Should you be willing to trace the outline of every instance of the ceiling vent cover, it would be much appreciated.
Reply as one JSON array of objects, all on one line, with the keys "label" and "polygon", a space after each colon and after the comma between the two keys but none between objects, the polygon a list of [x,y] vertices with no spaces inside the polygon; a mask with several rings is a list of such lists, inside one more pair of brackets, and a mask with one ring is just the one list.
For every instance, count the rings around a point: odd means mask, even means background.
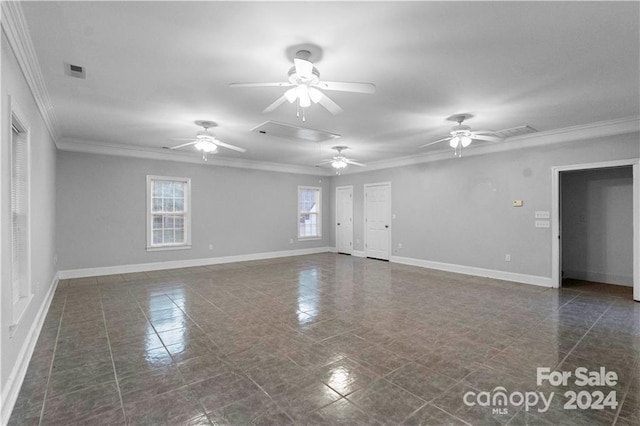
[{"label": "ceiling vent cover", "polygon": [[65,74],[72,77],[84,79],[86,78],[86,71],[84,67],[82,66],[72,64],[64,62],[64,66],[65,70]]},{"label": "ceiling vent cover", "polygon": [[251,131],[283,138],[298,140],[302,140],[314,142],[321,142],[336,139],[340,137],[340,135],[327,132],[292,125],[273,121],[267,121],[250,130]]},{"label": "ceiling vent cover", "polygon": [[508,138],[533,133],[538,131],[530,126],[524,125],[526,126],[520,126],[502,130],[496,132],[491,135],[501,138]]}]

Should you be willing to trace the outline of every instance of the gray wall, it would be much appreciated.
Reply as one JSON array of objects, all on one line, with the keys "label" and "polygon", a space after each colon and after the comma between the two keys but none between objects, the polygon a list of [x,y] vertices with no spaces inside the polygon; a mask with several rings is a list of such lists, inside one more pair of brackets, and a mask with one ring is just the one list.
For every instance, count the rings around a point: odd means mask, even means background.
[{"label": "gray wall", "polygon": [[[534,211],[551,209],[551,183],[553,166],[635,158],[640,156],[639,135],[635,133],[604,139],[588,140],[473,156],[441,161],[339,176],[332,181],[332,194],[337,186],[354,185],[354,250],[363,251],[363,198],[364,184],[388,181],[392,184],[392,213],[396,214],[396,219],[392,221],[392,255],[431,261],[546,277],[551,277],[551,230],[534,227]],[[512,200],[524,200],[524,207],[512,208]],[[505,262],[505,254],[511,254],[511,262]],[[332,225],[332,241],[335,241],[335,231]]]},{"label": "gray wall", "polygon": [[603,169],[562,173],[562,245],[563,277],[630,286],[633,285],[633,202],[633,171],[631,167]]},{"label": "gray wall", "polygon": [[[59,152],[57,176],[57,215],[59,270],[66,270],[238,255],[329,246],[330,237],[327,231],[329,220],[329,180],[323,177],[272,172],[185,163],[67,152]],[[192,248],[188,250],[146,252],[146,175],[159,175],[191,178],[192,204]],[[323,238],[319,240],[297,241],[297,185],[319,186],[323,188]]]},{"label": "gray wall", "polygon": [[[47,293],[51,287],[56,271],[54,262],[55,250],[55,188],[56,148],[47,130],[13,53],[3,33],[2,34],[1,103],[2,117],[1,121],[0,188],[1,209],[0,218],[0,232],[1,318],[1,359],[0,382],[2,389],[2,416],[7,415],[6,399],[9,385],[22,377],[10,376],[18,373],[17,369],[23,359],[19,357],[20,351],[28,346],[30,329],[37,320],[38,313],[43,307]],[[10,219],[10,160],[9,149],[11,137],[11,126],[9,114],[9,95],[13,103],[17,103],[29,128],[31,148],[31,180],[30,184],[31,234],[31,277],[33,298],[13,335],[9,332],[12,310],[11,284]]]}]

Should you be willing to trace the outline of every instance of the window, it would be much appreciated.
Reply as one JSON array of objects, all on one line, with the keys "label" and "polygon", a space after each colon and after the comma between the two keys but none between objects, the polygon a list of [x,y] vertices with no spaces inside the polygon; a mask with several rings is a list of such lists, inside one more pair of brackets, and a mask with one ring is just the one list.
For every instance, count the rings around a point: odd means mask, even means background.
[{"label": "window", "polygon": [[315,187],[304,187],[300,186],[298,189],[298,239],[321,238],[321,188]]},{"label": "window", "polygon": [[190,178],[179,178],[155,176],[147,176],[147,251],[157,250],[188,249],[191,243],[190,221]]},{"label": "window", "polygon": [[11,196],[11,264],[12,324],[13,328],[18,324],[32,297],[30,278],[30,250],[29,246],[30,232],[29,207],[29,138],[26,128],[14,114],[12,120],[12,126],[10,154],[11,164],[10,188]]}]

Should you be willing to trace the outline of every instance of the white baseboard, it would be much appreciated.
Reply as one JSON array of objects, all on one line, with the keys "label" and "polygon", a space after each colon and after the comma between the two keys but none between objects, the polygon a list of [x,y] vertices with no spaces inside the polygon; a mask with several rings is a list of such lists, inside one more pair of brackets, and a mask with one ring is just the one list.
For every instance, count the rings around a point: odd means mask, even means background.
[{"label": "white baseboard", "polygon": [[355,257],[359,257],[363,258],[365,257],[365,253],[366,252],[362,251],[353,250],[352,255]]},{"label": "white baseboard", "polygon": [[552,279],[548,277],[539,276],[502,271],[452,264],[396,256],[392,256],[390,260],[392,262],[409,265],[444,271],[490,278],[540,286],[545,287],[552,287]]},{"label": "white baseboard", "polygon": [[337,247],[329,247],[328,251],[332,253],[338,253]]},{"label": "white baseboard", "polygon": [[587,281],[624,286],[633,287],[633,277],[631,276],[618,275],[589,271],[563,270],[563,278],[568,278]]},{"label": "white baseboard", "polygon": [[91,277],[118,274],[142,272],[190,267],[203,266],[237,262],[269,259],[313,254],[330,252],[332,248],[326,247],[313,248],[249,254],[207,258],[148,263],[142,264],[120,265],[104,267],[88,268],[59,271],[59,279],[65,279]]},{"label": "white baseboard", "polygon": [[38,311],[36,317],[31,326],[17,358],[17,362],[12,369],[7,380],[6,385],[2,392],[0,412],[0,424],[5,425],[8,423],[10,416],[15,404],[25,376],[41,330],[59,281],[59,276],[57,273],[53,278],[51,284],[43,302]]}]

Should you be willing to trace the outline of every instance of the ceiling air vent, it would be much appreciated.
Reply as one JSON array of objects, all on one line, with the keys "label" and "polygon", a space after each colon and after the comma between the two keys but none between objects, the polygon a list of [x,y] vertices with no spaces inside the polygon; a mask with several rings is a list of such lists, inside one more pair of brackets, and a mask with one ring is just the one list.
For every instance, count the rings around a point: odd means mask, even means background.
[{"label": "ceiling air vent", "polygon": [[70,64],[65,62],[64,64],[65,70],[65,74],[72,77],[78,78],[85,79],[86,75],[86,72],[84,67],[78,65]]},{"label": "ceiling air vent", "polygon": [[537,132],[537,130],[529,126],[525,125],[498,131],[491,135],[501,138],[508,138],[527,134]]},{"label": "ceiling air vent", "polygon": [[298,140],[302,140],[314,142],[321,142],[336,139],[340,137],[340,135],[322,131],[311,129],[273,121],[267,121],[250,130],[251,131],[283,138]]}]

